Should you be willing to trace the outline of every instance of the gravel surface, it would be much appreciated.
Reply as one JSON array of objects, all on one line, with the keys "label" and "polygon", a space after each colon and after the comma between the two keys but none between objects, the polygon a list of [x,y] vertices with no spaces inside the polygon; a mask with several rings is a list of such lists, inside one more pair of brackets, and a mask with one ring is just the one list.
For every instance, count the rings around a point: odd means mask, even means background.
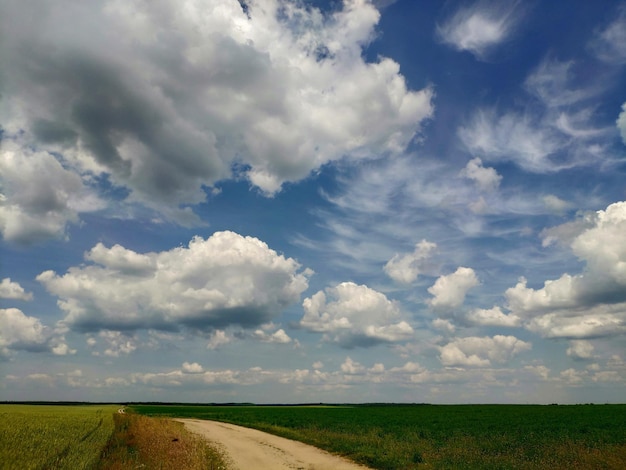
[{"label": "gravel surface", "polygon": [[318,448],[299,442],[276,436],[260,431],[235,425],[214,421],[190,419],[176,419],[183,423],[191,431],[201,435],[213,443],[224,452],[232,470],[275,470],[286,469],[309,470],[364,470],[368,468],[331,454]]}]

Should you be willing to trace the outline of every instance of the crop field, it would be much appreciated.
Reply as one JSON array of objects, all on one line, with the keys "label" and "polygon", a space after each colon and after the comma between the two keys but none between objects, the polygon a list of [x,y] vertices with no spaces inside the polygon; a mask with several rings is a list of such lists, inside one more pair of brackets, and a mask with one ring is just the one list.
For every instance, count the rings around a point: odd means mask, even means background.
[{"label": "crop field", "polygon": [[212,470],[226,468],[222,455],[203,439],[186,430],[182,424],[168,419],[142,416],[131,413],[118,413],[119,405],[15,405],[1,404],[0,409],[0,470],[53,469],[82,470],[90,469],[107,470],[122,470],[133,468],[172,470]]},{"label": "crop field", "polygon": [[111,405],[62,406],[58,405],[0,405],[0,469],[83,469],[92,468],[99,463],[101,453],[114,429],[113,416],[118,407]]},{"label": "crop field", "polygon": [[136,405],[131,408],[140,414],[219,420],[252,427],[308,443],[348,457],[376,469],[420,469],[424,468],[459,469],[626,469],[626,405],[569,405],[565,406],[511,405],[395,405],[315,406],[196,406]]}]

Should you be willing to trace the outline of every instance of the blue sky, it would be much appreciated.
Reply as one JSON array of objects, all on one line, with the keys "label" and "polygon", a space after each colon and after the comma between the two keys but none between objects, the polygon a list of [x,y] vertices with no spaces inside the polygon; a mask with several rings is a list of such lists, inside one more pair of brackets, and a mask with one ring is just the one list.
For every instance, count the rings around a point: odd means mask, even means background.
[{"label": "blue sky", "polygon": [[563,403],[623,401],[626,381],[626,2],[515,2],[210,0],[153,2],[104,0],[90,3],[0,2],[0,400],[160,401],[290,403],[304,402]]}]

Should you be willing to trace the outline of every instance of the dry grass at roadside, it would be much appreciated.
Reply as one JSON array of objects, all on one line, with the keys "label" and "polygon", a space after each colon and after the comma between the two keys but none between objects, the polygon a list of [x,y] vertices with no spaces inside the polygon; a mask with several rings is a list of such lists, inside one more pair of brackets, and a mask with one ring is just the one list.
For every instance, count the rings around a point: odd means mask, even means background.
[{"label": "dry grass at roadside", "polygon": [[115,430],[103,453],[101,461],[98,468],[102,470],[121,470],[131,468],[135,468],[171,470],[187,469],[192,470],[220,470],[228,468],[224,459],[218,450],[208,445],[204,439],[187,431],[182,423],[163,418],[151,418],[130,413],[115,415]]}]

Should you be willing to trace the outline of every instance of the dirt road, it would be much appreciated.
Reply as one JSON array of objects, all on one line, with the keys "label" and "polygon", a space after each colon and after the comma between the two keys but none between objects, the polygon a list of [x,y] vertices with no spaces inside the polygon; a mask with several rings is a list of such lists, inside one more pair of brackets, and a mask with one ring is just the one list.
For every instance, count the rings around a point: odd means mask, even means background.
[{"label": "dirt road", "polygon": [[233,470],[276,470],[283,469],[306,470],[363,470],[368,467],[361,466],[312,446],[273,435],[256,430],[230,424],[212,421],[188,419],[178,419],[177,421],[183,422],[190,431],[202,435],[215,444],[225,452]]}]

